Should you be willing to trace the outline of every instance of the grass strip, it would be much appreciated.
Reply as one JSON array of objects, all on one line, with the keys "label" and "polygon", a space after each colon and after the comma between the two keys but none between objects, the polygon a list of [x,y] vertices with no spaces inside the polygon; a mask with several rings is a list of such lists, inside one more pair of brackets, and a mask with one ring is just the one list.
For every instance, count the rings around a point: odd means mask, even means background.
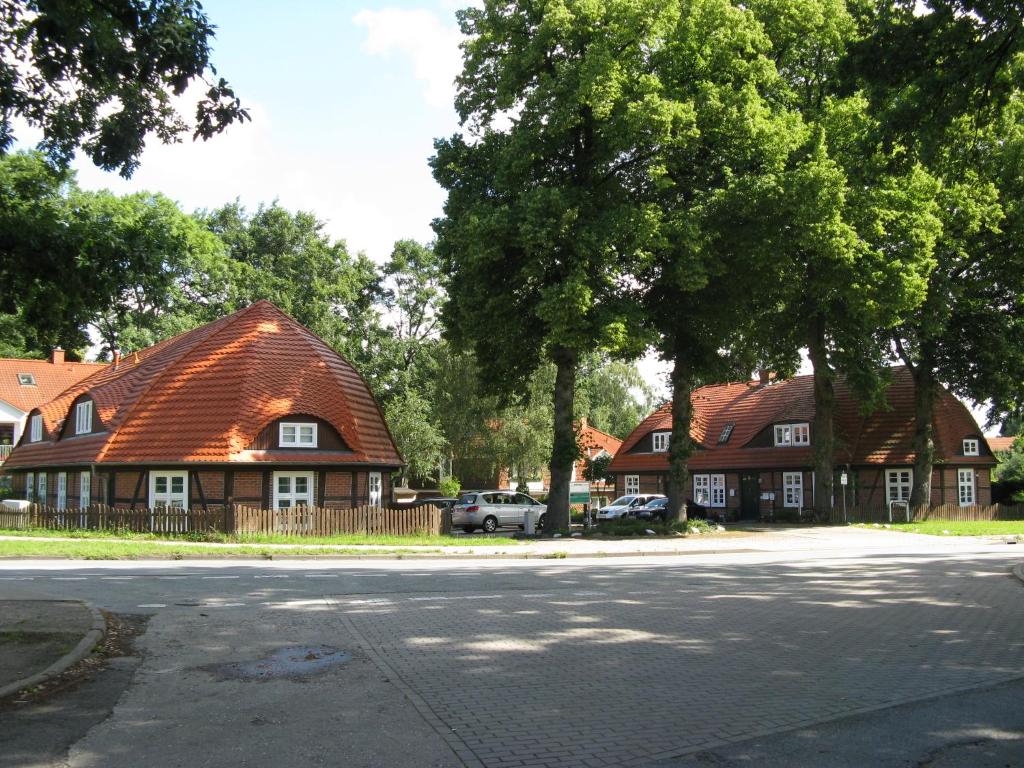
[{"label": "grass strip", "polygon": [[280,557],[326,558],[344,556],[388,557],[441,552],[435,549],[376,549],[370,550],[352,547],[332,547],[328,549],[313,549],[298,547],[284,547],[274,548],[244,545],[213,548],[167,545],[150,542],[125,542],[96,540],[82,541],[8,541],[0,541],[0,558],[46,558],[83,560],[186,559],[210,559],[244,557],[262,559],[272,559]]},{"label": "grass strip", "polygon": [[[970,536],[1015,535],[1024,536],[1024,521],[962,521],[929,520],[920,522],[883,524],[889,529],[906,532],[940,536]],[[881,524],[860,524],[859,527],[870,528],[881,527]]]}]

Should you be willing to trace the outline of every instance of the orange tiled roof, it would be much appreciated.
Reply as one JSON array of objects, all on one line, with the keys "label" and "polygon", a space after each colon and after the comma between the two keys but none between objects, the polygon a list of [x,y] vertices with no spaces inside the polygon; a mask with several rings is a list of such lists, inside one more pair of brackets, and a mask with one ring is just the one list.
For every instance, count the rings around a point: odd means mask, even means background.
[{"label": "orange tiled roof", "polygon": [[[87,363],[69,362],[53,363],[48,360],[30,359],[0,358],[0,399],[26,413],[53,399],[67,389],[107,366],[102,363]],[[35,385],[23,385],[19,383],[18,374],[31,374],[35,381]]]},{"label": "orange tiled roof", "polygon": [[1009,451],[1017,437],[1015,436],[1001,436],[997,437],[988,437],[987,440],[991,451],[996,452]]},{"label": "orange tiled roof", "polygon": [[[46,434],[42,442],[30,443],[23,439],[6,463],[5,468],[91,463],[216,462],[288,461],[295,462],[339,461],[337,454],[249,451],[248,447],[265,426],[287,415],[308,415],[324,419],[335,428],[351,451],[341,462],[399,466],[401,461],[380,410],[365,383],[352,366],[312,333],[269,302],[260,301],[242,310],[123,358],[117,368],[110,365],[40,408]],[[93,399],[99,433],[56,440],[76,398],[85,394]]]},{"label": "orange tiled roof", "polygon": [[582,478],[586,469],[586,458],[591,458],[603,449],[613,457],[623,443],[619,439],[588,424],[583,424],[577,437],[577,442],[584,455],[577,463],[576,470],[576,476]]},{"label": "orange tiled roof", "polygon": [[[689,459],[691,469],[769,469],[812,465],[811,447],[751,447],[747,445],[769,424],[814,421],[813,375],[795,377],[764,386],[755,381],[704,386],[694,391],[692,398],[695,415],[691,435],[701,448]],[[866,416],[860,413],[860,405],[841,377],[836,383],[836,464],[907,464],[913,462],[914,383],[908,370],[903,366],[892,369],[892,382],[885,394],[888,407]],[[962,438],[981,435],[981,430],[965,406],[945,389],[940,389],[935,405],[934,436],[937,463],[994,464],[992,456],[966,457],[960,455]],[[668,458],[666,453],[629,453],[650,432],[671,430],[671,404],[657,409],[628,436],[610,466],[610,471],[668,471]],[[724,426],[735,423],[727,443],[717,444]]]}]

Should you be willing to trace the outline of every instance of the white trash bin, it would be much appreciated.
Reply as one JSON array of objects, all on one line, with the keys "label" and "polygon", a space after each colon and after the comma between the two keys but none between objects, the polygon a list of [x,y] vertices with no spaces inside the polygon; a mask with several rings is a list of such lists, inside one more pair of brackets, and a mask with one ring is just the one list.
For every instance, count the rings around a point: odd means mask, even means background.
[{"label": "white trash bin", "polygon": [[524,513],[524,533],[527,535],[535,535],[537,518],[536,512],[532,510],[526,510]]}]

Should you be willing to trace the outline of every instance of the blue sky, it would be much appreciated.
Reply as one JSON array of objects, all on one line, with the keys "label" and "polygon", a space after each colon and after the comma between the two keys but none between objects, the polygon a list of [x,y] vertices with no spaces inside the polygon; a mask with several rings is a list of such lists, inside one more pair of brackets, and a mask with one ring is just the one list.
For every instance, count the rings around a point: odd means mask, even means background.
[{"label": "blue sky", "polygon": [[203,5],[217,28],[213,59],[220,75],[228,79],[253,114],[253,122],[234,127],[208,142],[148,147],[133,178],[127,182],[81,161],[76,164],[82,187],[125,191],[143,189],[167,193],[187,210],[218,206],[239,197],[249,207],[278,198],[285,207],[312,211],[327,222],[329,234],[346,240],[353,251],[362,251],[383,262],[396,238],[431,239],[430,220],[441,212],[444,196],[432,179],[427,164],[434,138],[450,134],[458,128],[452,104],[453,81],[460,64],[454,2],[387,3],[310,1],[284,4],[265,1],[211,0]]}]

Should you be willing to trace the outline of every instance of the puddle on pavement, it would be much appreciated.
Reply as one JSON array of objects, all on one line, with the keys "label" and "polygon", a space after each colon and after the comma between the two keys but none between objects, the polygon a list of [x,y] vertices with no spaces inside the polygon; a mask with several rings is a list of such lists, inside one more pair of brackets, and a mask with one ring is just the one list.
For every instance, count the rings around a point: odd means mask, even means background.
[{"label": "puddle on pavement", "polygon": [[352,655],[345,651],[327,646],[289,646],[280,649],[266,658],[249,661],[206,665],[198,668],[222,680],[265,681],[277,679],[301,679],[325,672],[331,668],[351,660]]}]

